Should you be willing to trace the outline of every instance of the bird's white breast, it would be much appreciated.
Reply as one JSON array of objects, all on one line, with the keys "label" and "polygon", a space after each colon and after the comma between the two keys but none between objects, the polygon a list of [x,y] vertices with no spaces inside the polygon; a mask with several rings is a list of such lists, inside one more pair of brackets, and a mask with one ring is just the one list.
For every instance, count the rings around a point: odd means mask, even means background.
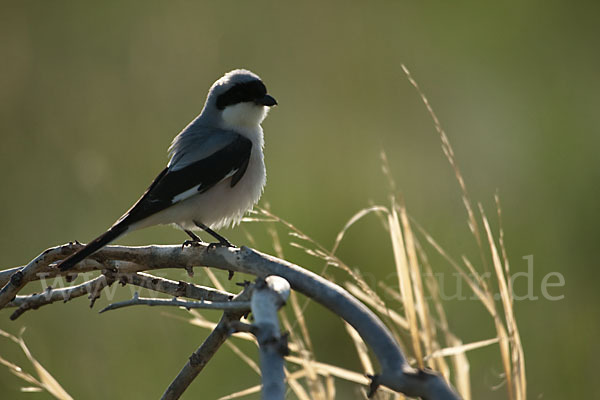
[{"label": "bird's white breast", "polygon": [[[246,213],[257,203],[261,196],[266,180],[266,172],[262,150],[253,146],[248,166],[244,175],[236,185],[231,187],[231,177],[224,180],[205,192],[185,200],[181,204],[189,202],[193,211],[191,216],[182,215],[182,219],[179,223],[186,228],[190,229],[195,227],[193,221],[197,220],[214,229],[218,229],[225,226],[238,224]],[[170,208],[178,207],[176,205]]]}]

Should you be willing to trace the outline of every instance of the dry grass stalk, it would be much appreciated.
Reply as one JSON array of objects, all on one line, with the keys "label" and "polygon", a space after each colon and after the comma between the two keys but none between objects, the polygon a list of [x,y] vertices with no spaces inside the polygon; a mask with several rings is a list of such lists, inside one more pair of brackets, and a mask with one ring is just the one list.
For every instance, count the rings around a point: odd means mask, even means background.
[{"label": "dry grass stalk", "polygon": [[34,386],[23,388],[24,392],[35,392],[45,390],[55,398],[61,400],[71,400],[73,399],[51,374],[46,370],[38,360],[34,357],[22,338],[22,333],[17,337],[0,329],[0,335],[12,341],[18,345],[29,361],[32,365],[37,374],[37,378],[30,374],[24,372],[22,368],[0,357],[0,363],[6,366],[12,374]]}]

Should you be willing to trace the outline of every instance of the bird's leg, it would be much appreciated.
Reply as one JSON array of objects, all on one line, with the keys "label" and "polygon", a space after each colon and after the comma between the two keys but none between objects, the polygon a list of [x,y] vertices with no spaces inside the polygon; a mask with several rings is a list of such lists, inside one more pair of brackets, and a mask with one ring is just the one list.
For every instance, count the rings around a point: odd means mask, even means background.
[{"label": "bird's leg", "polygon": [[197,221],[193,221],[195,225],[202,229],[218,240],[218,243],[210,243],[209,245],[209,249],[212,247],[222,246],[227,247],[237,247],[232,244],[225,238],[219,234],[214,231],[203,223]]},{"label": "bird's leg", "polygon": [[[219,241],[218,243],[210,243],[207,248],[207,251],[214,247],[221,246],[233,248],[237,247],[232,244],[225,238],[211,229],[203,223],[197,221],[193,221],[195,225],[202,229],[208,233]],[[234,275],[234,271],[230,270],[229,269],[228,280],[232,279]]]},{"label": "bird's leg", "polygon": [[190,236],[191,240],[186,240],[182,245],[182,249],[186,247],[187,246],[197,246],[203,242],[200,237],[193,233],[191,230],[183,229],[185,233],[186,233]]}]

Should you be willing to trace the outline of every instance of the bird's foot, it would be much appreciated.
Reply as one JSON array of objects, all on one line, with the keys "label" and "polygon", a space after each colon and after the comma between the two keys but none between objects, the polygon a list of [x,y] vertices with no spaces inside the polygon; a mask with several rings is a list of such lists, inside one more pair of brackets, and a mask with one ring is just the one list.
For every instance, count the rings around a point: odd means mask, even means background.
[{"label": "bird's foot", "polygon": [[201,238],[191,231],[189,230],[184,229],[185,232],[189,235],[191,239],[189,239],[183,242],[182,246],[182,250],[186,247],[188,246],[193,247],[198,247],[204,244],[205,244],[201,239]]},{"label": "bird's foot", "polygon": [[237,247],[230,243],[227,239],[216,232],[203,223],[197,221],[193,221],[196,226],[204,230],[219,241],[215,243],[210,243],[207,248],[207,251],[219,247],[235,248]]},{"label": "bird's foot", "polygon": [[198,247],[206,243],[202,242],[204,241],[193,240],[187,239],[189,240],[185,240],[182,244],[182,250],[186,247],[188,246],[193,247]]},{"label": "bird's foot", "polygon": [[207,247],[207,251],[220,247],[232,248],[236,248],[236,246],[231,243],[226,239],[221,237],[221,239],[217,242],[209,243]]}]

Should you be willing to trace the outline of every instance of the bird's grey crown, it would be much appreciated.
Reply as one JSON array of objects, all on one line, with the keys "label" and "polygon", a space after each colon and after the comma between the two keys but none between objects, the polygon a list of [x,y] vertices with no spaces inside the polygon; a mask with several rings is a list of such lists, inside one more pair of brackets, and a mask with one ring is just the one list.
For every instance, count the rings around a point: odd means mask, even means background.
[{"label": "bird's grey crown", "polygon": [[234,85],[240,83],[256,80],[261,81],[260,77],[256,74],[248,70],[244,69],[235,69],[225,74],[214,83],[210,90],[211,91],[218,87],[225,86],[225,90]]}]

